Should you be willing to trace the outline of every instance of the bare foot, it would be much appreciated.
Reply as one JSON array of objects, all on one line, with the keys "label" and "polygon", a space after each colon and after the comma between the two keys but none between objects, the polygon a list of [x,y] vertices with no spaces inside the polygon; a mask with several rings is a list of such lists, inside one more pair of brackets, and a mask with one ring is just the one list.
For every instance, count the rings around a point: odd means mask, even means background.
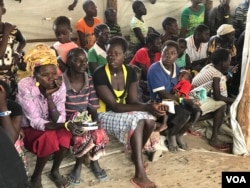
[{"label": "bare foot", "polygon": [[28,183],[28,187],[35,188],[42,188],[43,187],[41,181],[41,177],[36,179],[35,179],[31,177],[31,179]]},{"label": "bare foot", "polygon": [[180,135],[176,136],[176,141],[179,147],[180,148],[184,150],[188,150],[188,147],[183,138],[183,135]]},{"label": "bare foot", "polygon": [[69,184],[69,183],[68,179],[64,177],[61,175],[60,174],[58,171],[53,171],[55,172],[51,172],[48,177],[54,182],[57,188],[63,188],[68,186]]},{"label": "bare foot", "polygon": [[154,182],[150,181],[147,177],[145,178],[133,178],[130,180],[131,184],[135,186],[137,188],[155,188],[157,187]]}]

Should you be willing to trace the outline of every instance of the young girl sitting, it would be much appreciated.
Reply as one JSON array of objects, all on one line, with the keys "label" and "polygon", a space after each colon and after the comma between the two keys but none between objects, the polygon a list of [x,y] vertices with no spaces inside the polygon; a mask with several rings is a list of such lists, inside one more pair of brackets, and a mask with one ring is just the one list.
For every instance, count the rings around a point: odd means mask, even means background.
[{"label": "young girl sitting", "polygon": [[[94,122],[98,123],[97,110],[96,110],[99,105],[99,103],[91,77],[87,75],[88,61],[86,51],[81,48],[77,48],[70,50],[67,61],[68,69],[63,75],[67,93],[65,106],[66,108],[66,119],[70,120],[83,126],[84,122],[89,119],[92,123]],[[80,185],[80,178],[84,156],[89,154],[90,164],[90,168],[93,173],[97,179],[102,180],[107,178],[106,171],[99,166],[98,159],[105,154],[104,145],[108,142],[108,138],[104,130],[96,125],[97,126],[84,128],[84,133],[80,136],[73,135],[72,139],[73,147],[73,151],[76,157],[76,162],[73,169],[68,177],[69,180],[72,185]],[[90,114],[91,118],[86,116],[86,114]],[[93,130],[86,129],[91,127]]]}]

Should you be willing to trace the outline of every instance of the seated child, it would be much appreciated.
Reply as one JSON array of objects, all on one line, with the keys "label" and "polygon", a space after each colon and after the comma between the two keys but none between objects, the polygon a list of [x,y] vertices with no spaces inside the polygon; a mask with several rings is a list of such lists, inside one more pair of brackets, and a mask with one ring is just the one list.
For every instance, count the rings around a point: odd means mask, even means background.
[{"label": "seated child", "polygon": [[[176,86],[174,87],[172,92],[179,97],[184,97],[182,98],[188,99],[189,97],[189,93],[193,87],[192,86],[192,75],[188,71],[184,70],[180,72],[179,76],[179,80]],[[191,106],[185,105],[183,102],[183,104],[187,110],[188,109],[191,113],[191,119],[192,125],[189,131],[190,132],[192,132],[192,127],[198,120],[201,115],[201,109],[196,107],[195,105],[190,107]],[[199,104],[199,102],[197,101],[195,101],[195,104]]]},{"label": "seated child", "polygon": [[109,26],[111,37],[116,36],[122,36],[121,29],[119,25],[117,23],[117,13],[115,9],[113,8],[108,8],[105,10],[105,14],[106,24]]},{"label": "seated child", "polygon": [[179,51],[177,60],[175,62],[180,69],[189,69],[191,64],[191,61],[189,56],[186,52],[187,46],[187,41],[183,38],[179,38],[177,41],[179,47]]}]

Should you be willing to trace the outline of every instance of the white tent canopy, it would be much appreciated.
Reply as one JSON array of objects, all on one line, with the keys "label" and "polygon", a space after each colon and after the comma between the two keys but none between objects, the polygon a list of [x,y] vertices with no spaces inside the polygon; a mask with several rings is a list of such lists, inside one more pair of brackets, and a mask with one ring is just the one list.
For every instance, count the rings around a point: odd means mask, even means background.
[{"label": "white tent canopy", "polygon": [[[22,3],[18,3],[18,1],[12,0],[5,1],[7,10],[6,14],[2,18],[2,20],[17,25],[18,27],[26,37],[28,40],[33,39],[51,39],[55,38],[54,34],[52,30],[53,19],[57,17],[62,15],[67,16],[71,19],[73,30],[73,36],[76,36],[75,25],[77,20],[84,16],[84,13],[82,9],[82,4],[84,0],[78,0],[78,3],[74,11],[70,11],[67,9],[68,5],[74,1],[72,0],[44,0],[40,1],[28,0],[22,0]],[[162,28],[161,24],[165,17],[170,16],[180,20],[181,10],[185,7],[191,4],[190,0],[157,0],[156,4],[151,4],[148,0],[144,0],[147,10],[147,14],[143,18],[148,25],[152,27],[161,32]],[[132,0],[117,0],[118,18],[118,22],[121,27],[123,34],[127,35],[129,31],[129,23],[133,15],[132,6]],[[95,0],[98,10],[98,15],[104,22],[104,13],[107,4],[107,0]],[[230,2],[231,12],[234,12],[235,8],[242,0],[234,0]],[[213,0],[213,5],[215,6],[219,4],[219,0]]]}]

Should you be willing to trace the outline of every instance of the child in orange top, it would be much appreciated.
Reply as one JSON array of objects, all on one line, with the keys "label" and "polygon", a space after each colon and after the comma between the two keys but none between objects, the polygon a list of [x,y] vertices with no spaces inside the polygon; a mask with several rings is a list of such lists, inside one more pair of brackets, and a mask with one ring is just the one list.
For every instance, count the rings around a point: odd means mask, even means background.
[{"label": "child in orange top", "polygon": [[96,40],[94,33],[94,30],[95,26],[101,23],[101,20],[95,16],[97,16],[97,9],[96,5],[92,0],[88,0],[83,3],[83,9],[86,14],[85,17],[78,20],[76,24],[76,28],[78,35],[78,39],[79,45],[87,51],[93,46]]}]

